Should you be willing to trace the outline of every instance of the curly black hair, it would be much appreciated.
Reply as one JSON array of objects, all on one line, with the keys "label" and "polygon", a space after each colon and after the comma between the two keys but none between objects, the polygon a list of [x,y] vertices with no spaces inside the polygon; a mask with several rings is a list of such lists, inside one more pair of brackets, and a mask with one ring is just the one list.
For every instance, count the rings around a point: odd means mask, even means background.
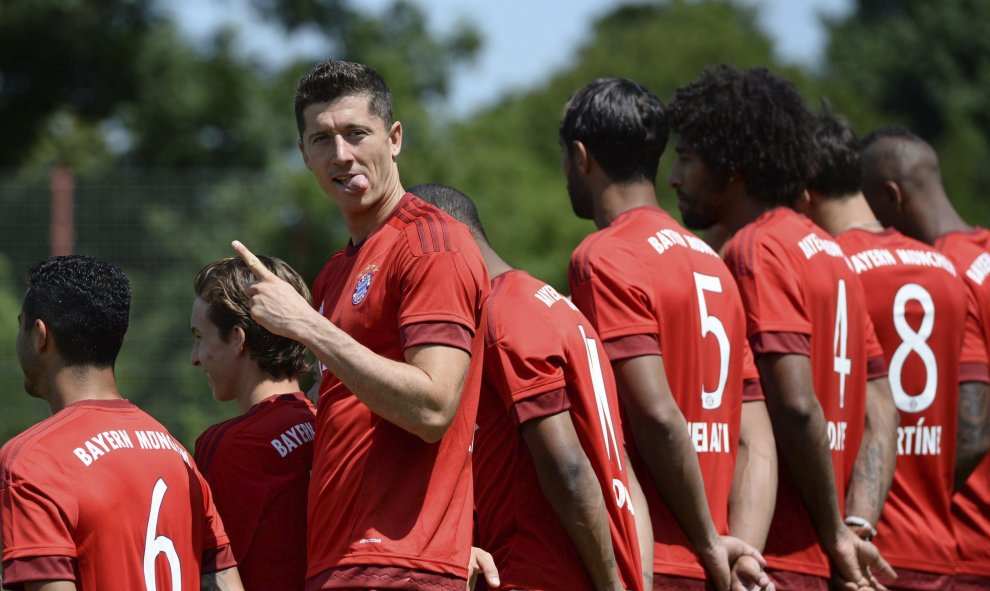
[{"label": "curly black hair", "polygon": [[575,92],[567,102],[559,128],[559,139],[564,149],[569,151],[571,142],[581,141],[611,180],[618,183],[638,181],[655,182],[660,159],[670,134],[662,102],[645,86],[626,78],[600,78],[589,83]]},{"label": "curly black hair", "polygon": [[762,202],[777,205],[788,205],[804,191],[806,181],[814,172],[814,148],[811,137],[815,119],[794,85],[761,67],[742,70],[724,64],[704,70],[698,79],[678,89],[667,110],[670,125],[724,184],[733,173],[742,175],[751,194]]},{"label": "curly black hair", "polygon": [[807,183],[808,188],[814,191],[823,198],[839,198],[859,192],[862,185],[863,174],[857,136],[846,119],[836,113],[826,104],[817,118],[817,123],[813,138],[816,149],[816,171]]},{"label": "curly black hair", "polygon": [[22,323],[28,330],[32,329],[34,321],[40,319],[45,323],[65,364],[71,366],[113,367],[129,324],[129,314],[132,294],[130,282],[124,273],[114,265],[89,256],[71,255],[50,258],[35,265],[29,270],[28,285],[22,307]]}]

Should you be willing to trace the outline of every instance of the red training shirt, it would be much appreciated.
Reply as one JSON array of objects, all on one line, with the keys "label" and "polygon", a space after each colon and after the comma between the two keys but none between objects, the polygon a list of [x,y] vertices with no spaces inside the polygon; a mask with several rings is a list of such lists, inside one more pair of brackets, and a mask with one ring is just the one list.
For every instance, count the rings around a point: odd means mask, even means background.
[{"label": "red training shirt", "polygon": [[[990,577],[990,544],[987,540],[990,535],[990,454],[977,467],[953,499],[952,513],[959,553],[958,572],[983,577]],[[990,230],[975,227],[971,232],[950,232],[936,240],[934,246],[952,260],[966,285],[978,311],[984,345],[990,341]],[[987,351],[963,351],[961,380],[966,381],[966,366],[987,362]],[[987,381],[986,377],[973,374],[968,381]]]},{"label": "red training shirt", "polygon": [[592,589],[591,581],[574,546],[543,493],[528,447],[518,431],[522,423],[568,411],[583,449],[597,476],[605,502],[616,561],[624,589],[641,590],[642,581],[636,528],[628,485],[624,441],[614,378],[597,334],[581,313],[555,289],[523,272],[512,270],[495,277],[483,325],[485,345],[484,375],[474,452],[477,524],[476,545],[492,553],[503,587],[534,590],[565,588],[576,591]]},{"label": "red training shirt", "polygon": [[890,229],[880,233],[852,229],[836,237],[861,280],[865,291],[870,294],[866,304],[887,363],[892,394],[900,415],[897,464],[892,485],[877,528],[881,533],[874,542],[887,560],[895,567],[944,574],[954,574],[957,555],[950,515],[958,417],[959,362],[967,317],[974,318],[967,308],[966,292],[951,261],[933,248]]},{"label": "red training shirt", "polygon": [[[680,409],[697,452],[713,522],[719,533],[728,534],[728,501],[733,478],[745,381],[752,398],[763,399],[746,339],[743,312],[736,284],[718,255],[698,237],[682,228],[671,216],[658,207],[640,207],[620,214],[609,226],[587,237],[572,254],[569,277],[574,302],[596,327],[612,363],[640,355],[662,355],[670,390]],[[655,541],[653,572],[698,579],[706,577],[686,535],[663,501],[628,434],[630,448],[650,509]]]},{"label": "red training shirt", "polygon": [[[738,283],[747,317],[747,334],[755,356],[779,353],[809,356],[815,394],[824,412],[840,512],[845,507],[845,493],[864,431],[866,379],[885,375],[882,354],[865,308],[865,297],[859,280],[836,241],[807,218],[783,206],[767,212],[737,232],[725,247],[725,261]],[[829,564],[798,491],[782,461],[776,507],[764,554],[770,568],[828,578]]]},{"label": "red training shirt", "polygon": [[194,455],[197,464],[212,490],[217,510],[225,523],[232,550],[239,566],[239,574],[246,590],[301,589],[304,585],[306,569],[306,504],[313,449],[315,409],[301,392],[272,396],[256,404],[243,414],[210,427],[197,439]]},{"label": "red training shirt", "polygon": [[[404,348],[435,343],[472,352],[472,359],[456,416],[440,442],[430,444],[376,415],[330,372],[324,369],[320,392],[308,515],[308,590],[344,583],[350,586],[382,586],[398,578],[406,589],[463,588],[471,546],[473,498],[470,447],[474,433],[481,374],[481,339],[473,339],[489,287],[483,260],[466,227],[410,194],[405,195],[387,220],[359,245],[350,245],[331,257],[313,286],[314,304],[326,318],[372,351],[388,359],[403,361]],[[419,571],[410,581],[409,571]]]},{"label": "red training shirt", "polygon": [[161,424],[126,400],[85,400],[70,405],[10,440],[0,452],[0,531],[2,535],[4,588],[19,588],[25,582],[49,580],[74,580],[77,590],[128,591],[150,587],[199,589],[201,575],[235,566],[224,529],[214,507],[209,489],[186,451]]}]

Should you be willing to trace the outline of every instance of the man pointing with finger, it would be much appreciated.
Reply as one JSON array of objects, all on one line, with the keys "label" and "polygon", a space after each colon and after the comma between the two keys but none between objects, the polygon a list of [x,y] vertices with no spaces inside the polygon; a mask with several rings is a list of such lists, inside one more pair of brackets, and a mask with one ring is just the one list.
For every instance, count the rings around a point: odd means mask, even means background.
[{"label": "man pointing with finger", "polygon": [[270,331],[299,341],[317,355],[322,371],[308,515],[308,565],[306,589],[364,589],[463,590],[466,584],[472,525],[471,449],[480,381],[480,349],[474,337],[489,284],[480,253],[465,227],[402,189],[396,163],[402,140],[402,124],[392,120],[390,91],[378,72],[361,64],[330,60],[318,64],[298,85],[295,100],[300,152],[322,189],[336,203],[350,234],[350,242],[330,258],[312,288],[315,311],[291,286],[275,277],[240,242],[233,245],[259,279],[246,293],[251,297],[251,316]]}]

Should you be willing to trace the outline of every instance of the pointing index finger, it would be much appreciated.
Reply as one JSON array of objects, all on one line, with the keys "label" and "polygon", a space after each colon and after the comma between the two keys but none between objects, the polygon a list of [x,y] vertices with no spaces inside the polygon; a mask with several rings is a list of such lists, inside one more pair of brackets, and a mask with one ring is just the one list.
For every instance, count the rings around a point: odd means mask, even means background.
[{"label": "pointing index finger", "polygon": [[260,280],[273,276],[273,275],[263,263],[244,245],[240,241],[234,240],[231,245],[255,276]]}]

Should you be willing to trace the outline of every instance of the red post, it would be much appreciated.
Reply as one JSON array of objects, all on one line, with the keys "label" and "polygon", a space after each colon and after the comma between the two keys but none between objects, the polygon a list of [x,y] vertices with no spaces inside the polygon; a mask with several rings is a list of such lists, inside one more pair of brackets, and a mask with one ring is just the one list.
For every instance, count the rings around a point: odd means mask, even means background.
[{"label": "red post", "polygon": [[51,201],[49,242],[51,256],[69,255],[73,253],[75,238],[74,213],[74,193],[75,187],[74,174],[71,168],[59,165],[52,170],[50,183]]}]

